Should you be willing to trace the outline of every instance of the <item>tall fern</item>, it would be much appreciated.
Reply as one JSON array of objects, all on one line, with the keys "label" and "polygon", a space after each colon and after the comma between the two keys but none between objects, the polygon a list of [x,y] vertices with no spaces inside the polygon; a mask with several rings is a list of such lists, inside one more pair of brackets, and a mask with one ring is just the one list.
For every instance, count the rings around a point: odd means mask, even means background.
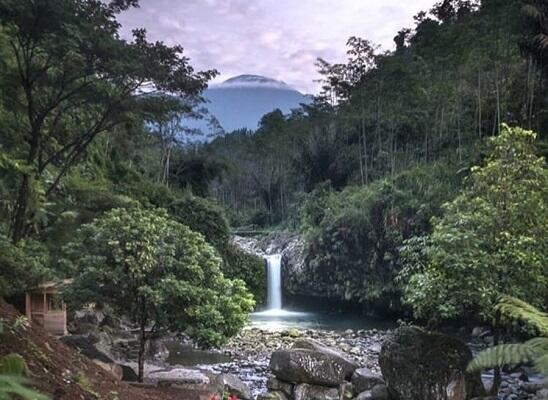
[{"label": "tall fern", "polygon": [[29,383],[24,376],[28,373],[28,369],[23,357],[17,354],[11,354],[0,358],[0,400],[10,400],[16,398],[27,400],[47,400],[49,398],[25,386]]},{"label": "tall fern", "polygon": [[504,319],[504,320],[513,324],[518,323],[527,329],[528,331],[540,336],[523,343],[498,345],[480,352],[468,366],[468,372],[476,371],[489,368],[511,364],[533,363],[535,369],[540,373],[544,375],[548,375],[548,314],[518,299],[510,297],[503,297],[497,307]]}]

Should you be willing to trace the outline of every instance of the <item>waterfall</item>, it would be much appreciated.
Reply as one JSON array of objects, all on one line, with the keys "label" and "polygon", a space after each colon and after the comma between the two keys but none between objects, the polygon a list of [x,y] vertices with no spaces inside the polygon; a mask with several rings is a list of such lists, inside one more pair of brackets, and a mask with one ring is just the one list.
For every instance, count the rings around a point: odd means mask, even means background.
[{"label": "waterfall", "polygon": [[281,257],[280,253],[275,255],[270,255],[265,257],[267,265],[267,310],[282,310],[282,296],[281,263]]}]

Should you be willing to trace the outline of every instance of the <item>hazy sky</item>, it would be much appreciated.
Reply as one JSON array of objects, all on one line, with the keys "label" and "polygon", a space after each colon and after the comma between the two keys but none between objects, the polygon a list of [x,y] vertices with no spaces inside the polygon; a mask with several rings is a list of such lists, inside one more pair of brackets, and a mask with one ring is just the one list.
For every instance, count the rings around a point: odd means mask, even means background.
[{"label": "hazy sky", "polygon": [[122,14],[119,19],[123,26],[123,34],[127,36],[134,27],[145,27],[151,40],[162,40],[169,44],[182,44],[195,69],[216,68],[221,74],[215,81],[219,82],[239,74],[258,74],[281,80],[306,93],[316,93],[318,86],[313,81],[318,78],[314,64],[316,58],[321,57],[331,62],[345,61],[346,40],[352,35],[366,38],[386,49],[393,49],[393,38],[402,27],[411,27],[414,23],[412,17],[420,11],[430,9],[436,0],[140,0],[141,7]]}]

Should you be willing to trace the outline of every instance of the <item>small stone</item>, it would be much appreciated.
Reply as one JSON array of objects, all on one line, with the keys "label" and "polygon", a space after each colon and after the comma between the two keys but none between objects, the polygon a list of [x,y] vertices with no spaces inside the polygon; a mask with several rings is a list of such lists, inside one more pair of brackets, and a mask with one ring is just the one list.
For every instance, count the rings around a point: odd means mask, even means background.
[{"label": "small stone", "polygon": [[236,376],[232,374],[222,374],[222,381],[224,388],[229,394],[234,395],[238,398],[244,400],[251,400],[252,396],[251,392],[247,385]]},{"label": "small stone", "polygon": [[257,396],[257,400],[288,400],[287,396],[284,393],[276,391],[271,391],[273,392],[262,393]]},{"label": "small stone", "polygon": [[295,386],[293,397],[294,400],[340,400],[339,391],[335,388],[305,384],[300,384]]},{"label": "small stone", "polygon": [[356,370],[355,370],[351,377],[351,381],[357,393],[363,392],[367,390],[371,390],[375,385],[384,383],[382,377],[376,374],[368,368],[361,368]]},{"label": "small stone", "polygon": [[341,399],[345,399],[349,400],[354,398],[355,391],[353,386],[352,383],[346,382],[348,383],[343,383],[339,388],[339,392],[341,395]]},{"label": "small stone", "polygon": [[356,400],[373,400],[371,391],[369,390],[367,390],[357,395]]},{"label": "small stone", "polygon": [[387,400],[389,399],[389,395],[388,390],[385,384],[377,384],[372,388],[371,392],[371,396],[373,400]]},{"label": "small stone", "polygon": [[472,331],[472,336],[475,337],[479,337],[484,331],[485,330],[481,327],[474,327]]},{"label": "small stone", "polygon": [[286,382],[272,377],[268,379],[267,384],[267,388],[272,391],[280,391],[290,397],[292,394],[294,385],[292,383]]},{"label": "small stone", "polygon": [[301,332],[298,329],[294,328],[292,329],[288,329],[281,332],[281,336],[289,337],[293,338],[297,338],[301,336]]},{"label": "small stone", "polygon": [[537,392],[535,396],[534,395],[533,400],[548,400],[548,389],[541,389],[541,390]]},{"label": "small stone", "polygon": [[544,389],[548,389],[548,380],[544,382],[540,382],[532,383],[534,382],[524,384],[523,386],[526,392],[531,393],[536,393]]}]

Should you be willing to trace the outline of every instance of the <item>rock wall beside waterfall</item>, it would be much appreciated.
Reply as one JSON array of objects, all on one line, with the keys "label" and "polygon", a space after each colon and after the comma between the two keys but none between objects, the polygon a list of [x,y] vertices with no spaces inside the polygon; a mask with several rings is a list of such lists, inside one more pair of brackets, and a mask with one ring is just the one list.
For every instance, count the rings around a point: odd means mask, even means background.
[{"label": "rock wall beside waterfall", "polygon": [[233,243],[245,251],[249,253],[261,256],[276,254],[281,254],[282,258],[282,269],[283,289],[286,294],[297,296],[324,297],[326,291],[321,282],[313,278],[313,272],[308,266],[306,259],[306,244],[303,238],[296,234],[284,233],[274,233],[258,237],[253,237],[233,236]]}]

